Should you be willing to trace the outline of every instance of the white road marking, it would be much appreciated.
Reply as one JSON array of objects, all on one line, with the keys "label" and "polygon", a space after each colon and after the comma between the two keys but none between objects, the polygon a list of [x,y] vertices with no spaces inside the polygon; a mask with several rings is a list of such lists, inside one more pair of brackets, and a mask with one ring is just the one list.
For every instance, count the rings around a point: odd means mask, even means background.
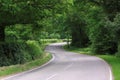
[{"label": "white road marking", "polygon": [[[50,75],[45,79],[43,80],[51,80],[58,77],[59,76],[62,72],[60,70],[61,73],[58,73],[54,74],[54,72],[52,76],[52,74]],[[108,80],[113,80],[112,71],[110,65],[109,67],[109,63],[108,65],[107,63],[103,60],[105,62],[105,65],[106,63],[108,67],[107,69],[109,73],[108,72],[109,78]],[[70,63],[63,68],[62,71],[65,70],[63,71],[70,69],[71,67],[75,67],[72,65],[75,65],[74,62],[72,63]],[[55,57],[56,56],[53,56],[53,61]],[[3,79],[1,80],[5,80],[7,79]],[[99,59],[102,60],[100,57]],[[19,73],[17,76],[20,75]],[[52,50],[51,53],[53,53]],[[23,75],[22,72],[21,75]],[[26,71],[25,73],[27,73]],[[74,59],[73,58],[73,60],[74,60]],[[72,62],[72,61],[71,60],[71,62]],[[29,71],[28,70],[28,72],[29,72]],[[10,80],[10,79],[9,78],[9,80]]]},{"label": "white road marking", "polygon": [[10,80],[8,79],[13,78],[26,73],[30,72],[43,67],[50,63],[51,62],[55,60],[55,57],[53,53],[52,55],[52,59],[46,63],[42,65],[39,67],[32,69],[31,70],[20,73],[16,74],[17,75],[10,76],[6,78],[0,79],[1,80]]},{"label": "white road marking", "polygon": [[109,68],[110,74],[110,80],[114,80],[113,79],[111,68]]},{"label": "white road marking", "polygon": [[64,70],[68,70],[69,68],[73,66],[73,63],[72,63],[65,68],[64,69]]},{"label": "white road marking", "polygon": [[109,74],[110,77],[109,80],[114,80],[114,79],[111,68],[109,64],[105,61],[102,59],[98,57],[96,57],[102,61],[108,66]]},{"label": "white road marking", "polygon": [[[108,63],[105,64],[107,64],[109,68],[109,71],[110,75],[109,73],[110,77],[110,80],[114,80],[112,73],[111,68]],[[105,61],[104,60],[104,62],[105,62]]]},{"label": "white road marking", "polygon": [[45,80],[49,80],[56,76],[58,74],[53,74],[55,75],[52,75]]}]

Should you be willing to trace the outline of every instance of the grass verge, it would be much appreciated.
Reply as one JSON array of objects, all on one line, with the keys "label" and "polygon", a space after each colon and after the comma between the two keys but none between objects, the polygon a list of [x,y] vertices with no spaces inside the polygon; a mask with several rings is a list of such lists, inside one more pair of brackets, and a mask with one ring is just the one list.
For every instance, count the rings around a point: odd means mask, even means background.
[{"label": "grass verge", "polygon": [[120,80],[120,58],[117,57],[113,55],[97,55],[92,53],[90,48],[77,48],[73,47],[67,48],[65,45],[64,49],[66,49],[68,51],[76,52],[77,53],[89,55],[93,55],[99,57],[103,59],[111,66],[114,78],[114,80]]},{"label": "grass verge", "polygon": [[109,63],[112,68],[113,76],[114,76],[114,80],[120,80],[120,58],[116,57],[117,56],[107,55],[99,55],[97,56],[103,59],[107,62]]},{"label": "grass verge", "polygon": [[44,58],[39,59],[26,63],[22,65],[18,64],[19,65],[15,65],[4,67],[0,67],[0,78],[4,77],[8,75],[14,74],[28,70],[35,68],[44,64],[49,61],[52,57],[50,54],[46,53],[45,54],[43,57]]},{"label": "grass verge", "polygon": [[[45,53],[41,59],[37,59],[33,61],[28,62],[24,64],[20,64],[3,67],[0,67],[0,79],[4,77],[18,73],[32,69],[42,65],[49,61],[52,57],[53,56],[47,53]],[[39,46],[42,46],[41,49],[44,50],[46,46],[50,44],[51,43],[59,42],[63,42],[63,40],[59,39],[43,39],[41,42],[43,43]],[[33,43],[31,40],[29,43],[32,42]],[[37,51],[38,52],[40,49],[37,50]]]}]

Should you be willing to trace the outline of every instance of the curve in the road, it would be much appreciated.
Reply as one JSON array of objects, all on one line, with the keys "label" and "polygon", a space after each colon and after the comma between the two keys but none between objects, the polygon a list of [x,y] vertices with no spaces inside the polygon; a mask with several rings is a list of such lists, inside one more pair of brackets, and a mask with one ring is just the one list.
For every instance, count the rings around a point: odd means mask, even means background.
[{"label": "curve in the road", "polygon": [[75,53],[66,51],[62,49],[62,45],[66,44],[64,43],[54,43],[56,44],[52,44],[46,47],[46,51],[52,53],[50,54],[54,55],[54,60],[53,58],[50,62],[43,66],[36,69],[35,69],[22,73],[2,79],[3,80],[112,80],[112,75],[111,70],[109,66],[106,62],[101,59],[97,57],[91,56],[80,54]]}]

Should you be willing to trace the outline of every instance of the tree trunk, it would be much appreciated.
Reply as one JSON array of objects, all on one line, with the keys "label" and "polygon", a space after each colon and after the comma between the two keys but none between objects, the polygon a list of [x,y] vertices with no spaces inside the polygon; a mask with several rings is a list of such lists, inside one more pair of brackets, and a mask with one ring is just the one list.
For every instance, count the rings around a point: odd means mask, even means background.
[{"label": "tree trunk", "polygon": [[84,27],[80,26],[82,27],[79,26],[75,26],[77,27],[73,27],[72,30],[72,41],[71,45],[77,47],[82,47],[80,48],[85,47],[88,45],[89,41],[88,37],[85,32],[84,29],[81,29]]},{"label": "tree trunk", "polygon": [[69,41],[70,37],[69,39],[70,36],[68,32],[67,33],[67,44],[68,46],[66,47],[70,48],[70,39]]},{"label": "tree trunk", "polygon": [[0,42],[4,42],[5,40],[5,27],[4,26],[0,26]]},{"label": "tree trunk", "polygon": [[120,57],[120,41],[118,41],[118,52],[116,54],[117,57]]}]

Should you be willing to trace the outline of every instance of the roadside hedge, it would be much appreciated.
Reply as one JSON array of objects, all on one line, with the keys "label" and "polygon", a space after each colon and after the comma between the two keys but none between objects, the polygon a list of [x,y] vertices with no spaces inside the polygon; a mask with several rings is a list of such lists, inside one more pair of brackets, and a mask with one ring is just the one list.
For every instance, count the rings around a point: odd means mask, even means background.
[{"label": "roadside hedge", "polygon": [[26,62],[28,62],[32,60],[34,60],[38,58],[41,58],[42,56],[42,49],[37,41],[29,41],[25,42],[19,41],[21,42],[10,42],[0,43],[0,66],[6,66],[18,64],[22,64]]}]

